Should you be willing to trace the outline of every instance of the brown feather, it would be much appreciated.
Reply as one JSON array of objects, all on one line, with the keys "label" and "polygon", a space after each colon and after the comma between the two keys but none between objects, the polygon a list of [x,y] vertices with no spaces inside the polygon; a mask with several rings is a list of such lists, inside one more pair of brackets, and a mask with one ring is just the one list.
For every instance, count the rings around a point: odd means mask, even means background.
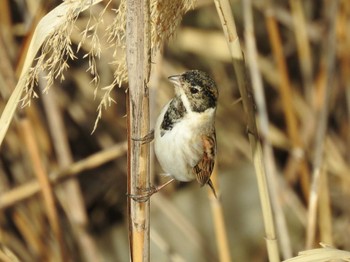
[{"label": "brown feather", "polygon": [[201,186],[205,186],[203,185],[207,184],[210,186],[213,191],[215,196],[216,196],[216,194],[212,183],[210,179],[211,174],[212,174],[215,162],[216,148],[216,141],[215,130],[211,135],[207,136],[208,135],[202,135],[201,140],[202,138],[203,151],[204,153],[202,159],[198,162],[196,166],[193,167],[192,171],[195,175],[198,182]]}]

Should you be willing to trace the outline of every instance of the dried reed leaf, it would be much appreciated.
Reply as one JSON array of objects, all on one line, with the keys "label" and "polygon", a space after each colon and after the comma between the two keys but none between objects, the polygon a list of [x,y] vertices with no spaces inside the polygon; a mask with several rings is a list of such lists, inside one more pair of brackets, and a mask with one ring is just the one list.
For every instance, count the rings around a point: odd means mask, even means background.
[{"label": "dried reed leaf", "polygon": [[324,246],[321,248],[308,250],[300,252],[298,256],[285,260],[285,262],[319,262],[338,261],[336,262],[345,261],[350,261],[350,252],[342,250],[337,249],[323,244],[320,245]]},{"label": "dried reed leaf", "polygon": [[[39,70],[30,68],[39,50],[48,40],[60,26],[67,22],[67,15],[72,14],[76,17],[83,11],[91,6],[103,1],[101,0],[83,0],[81,1],[65,1],[54,9],[41,19],[36,28],[29,46],[27,55],[25,59],[21,74],[18,82],[10,98],[5,107],[0,119],[0,145],[1,145],[13,117],[18,104],[20,101],[21,96],[28,83],[28,75],[31,70]],[[27,96],[35,96],[35,92],[31,92]],[[34,84],[37,79],[32,79]]]},{"label": "dried reed leaf", "polygon": [[[34,89],[38,80],[38,75],[42,70],[47,70],[47,86],[44,90],[46,93],[55,79],[59,77],[64,80],[63,72],[69,67],[67,62],[68,58],[74,59],[75,55],[71,47],[70,36],[75,20],[81,12],[92,6],[102,1],[100,0],[82,0],[80,1],[66,1],[54,9],[41,19],[33,35],[18,83],[9,100],[0,118],[0,146],[3,140],[13,116],[19,102],[22,101],[22,106],[29,105],[32,97],[37,97]],[[165,40],[173,36],[183,16],[188,10],[194,6],[194,1],[190,0],[185,0],[181,1],[151,1],[151,37],[152,49],[155,51],[161,47]],[[125,31],[126,25],[125,14],[126,8],[125,1],[121,1],[113,25],[107,28],[107,34],[109,38],[109,42],[113,44],[116,51],[114,52],[116,68],[113,83],[101,89],[105,92],[97,109],[98,115],[95,123],[94,130],[96,129],[98,121],[102,115],[102,109],[108,108],[114,101],[110,94],[115,85],[120,85],[127,80],[127,74],[125,50]],[[100,46],[96,43],[95,48],[85,55],[89,57],[89,69],[95,76],[93,82],[99,83],[96,67],[95,58],[100,56]],[[96,25],[88,26],[83,33],[81,43],[89,30],[96,29]],[[37,59],[36,66],[32,67],[31,66],[40,48],[42,48],[42,53]],[[93,36],[97,43],[99,42],[94,33]],[[102,21],[102,12],[98,20]],[[26,94],[21,98],[24,90]],[[81,42],[78,46],[79,51]]]}]

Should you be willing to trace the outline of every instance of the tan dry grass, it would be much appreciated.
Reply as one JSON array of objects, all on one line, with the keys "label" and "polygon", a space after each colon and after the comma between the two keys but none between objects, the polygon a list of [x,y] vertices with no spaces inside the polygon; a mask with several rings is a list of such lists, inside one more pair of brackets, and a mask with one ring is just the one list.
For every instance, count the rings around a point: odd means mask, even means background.
[{"label": "tan dry grass", "polygon": [[[322,8],[329,11],[327,2],[318,5],[313,2],[290,1],[290,7],[285,3],[272,3],[276,22],[282,36],[280,41],[289,76],[291,94],[285,97],[296,119],[301,143],[299,148],[292,138],[290,127],[284,125],[286,112],[280,103],[281,89],[281,66],[275,63],[267,38],[267,28],[264,22],[266,10],[261,1],[253,1],[258,55],[257,64],[262,75],[269,117],[269,136],[277,163],[278,186],[281,192],[278,196],[287,219],[287,229],[291,236],[291,244],[293,255],[304,249],[306,229],[311,227],[306,224],[307,194],[310,190],[299,168],[301,159],[311,168],[314,154],[324,153],[317,210],[314,247],[318,241],[331,243],[339,249],[350,249],[348,225],[349,173],[348,141],[349,83],[349,53],[347,48],[349,41],[349,2],[342,0],[337,17],[336,30],[336,68],[331,86],[329,120],[324,138],[324,150],[314,149],[314,126],[320,119],[313,116],[314,106],[322,106],[322,88],[316,90],[325,79],[326,71],[320,68],[319,57],[328,53],[329,49],[320,52],[323,38],[329,32],[320,30],[327,24]],[[233,102],[238,98],[234,75],[230,69],[231,58],[225,43],[224,35],[219,28],[219,21],[213,5],[201,1],[200,8],[187,17],[186,25],[175,34],[175,42],[156,63],[160,78],[151,88],[156,94],[151,102],[154,109],[155,99],[160,107],[172,93],[165,80],[167,76],[194,67],[209,71],[218,83],[221,91],[217,121],[219,149],[219,184],[222,188],[223,212],[227,228],[223,230],[229,239],[228,243],[233,259],[237,261],[259,261],[266,259],[264,233],[255,230],[263,225],[261,217],[250,213],[254,211],[260,214],[259,208],[250,202],[258,198],[254,181],[249,180],[250,187],[240,181],[242,177],[253,177],[252,173],[231,168],[250,159],[250,149],[246,137],[246,119],[241,107]],[[88,74],[79,60],[79,67],[73,64],[64,74],[70,86],[66,86],[67,81],[63,81],[54,98],[65,125],[59,129],[66,133],[73,158],[67,170],[57,166],[58,157],[54,151],[53,132],[46,129],[46,118],[53,116],[38,106],[40,102],[32,103],[28,115],[32,122],[43,163],[48,174],[62,174],[63,180],[49,177],[54,190],[76,177],[69,170],[82,162],[87,168],[93,160],[87,157],[97,151],[104,152],[111,144],[125,140],[124,101],[124,90],[114,89],[115,83],[122,83],[126,80],[126,70],[123,74],[123,23],[118,23],[119,27],[113,28],[123,15],[112,11],[108,8],[102,16],[105,5],[96,11],[82,13],[79,28],[72,28],[82,35],[75,34],[71,39],[74,46],[80,46],[80,52],[86,55]],[[23,155],[23,142],[18,135],[17,122],[15,118],[2,146],[0,176],[0,207],[3,212],[0,218],[1,255],[37,260],[43,257],[58,257],[50,225],[47,220],[44,207],[37,194],[41,189],[30,168],[31,164]],[[187,189],[174,191],[174,186],[160,195],[171,197],[171,201],[163,202],[161,207],[154,202],[153,208],[164,216],[153,222],[157,227],[164,223],[153,237],[152,256],[158,257],[157,248],[162,247],[162,254],[175,259],[189,260],[193,257],[214,259],[219,257],[218,250],[225,247],[223,240],[215,243],[213,224],[207,202],[202,201],[201,190],[192,195],[192,184],[187,184]],[[116,227],[108,221],[122,215],[109,214],[111,209],[123,210],[125,201],[125,160],[116,160],[102,166],[103,160],[79,178],[85,205],[89,212],[87,227],[99,225],[106,229],[99,236],[93,228],[92,238],[99,243],[102,237],[111,237],[97,249],[105,257],[111,256],[113,261],[127,259],[128,255],[122,256],[127,249],[124,245],[126,234],[114,231]],[[59,207],[58,219],[65,229],[63,233],[70,255],[75,259],[73,250],[78,251],[71,243],[78,243],[78,235],[85,236],[86,228],[80,228],[79,234],[72,234],[65,212]],[[313,259],[316,252],[319,260],[348,258],[346,251],[323,248],[307,251],[294,259]],[[7,35],[4,45],[22,34],[24,26],[9,30],[4,29],[13,22],[8,20],[2,24],[1,31]],[[89,136],[100,101],[107,101],[101,108],[110,107],[103,115],[93,136]],[[16,103],[3,115],[0,130],[3,136],[12,118],[9,113],[17,107]],[[234,0],[231,4],[236,18],[238,34],[244,29],[241,22],[239,2]],[[14,65],[14,57],[20,54],[18,45],[12,44],[0,61],[3,67],[7,53]],[[175,21],[160,16],[164,13],[152,14],[156,21],[172,21],[175,29],[179,21]],[[6,96],[4,81],[5,71],[1,70],[0,75],[1,94]],[[154,50],[160,48],[163,41],[174,36],[174,30],[156,44]],[[108,65],[103,56],[103,51],[117,64]],[[175,221],[168,216],[181,212],[181,219]],[[19,100],[23,92],[15,94],[9,104]],[[115,37],[110,44],[105,44],[110,31]],[[163,27],[159,25],[155,37],[162,37]],[[185,233],[186,228],[197,235],[192,239]],[[56,41],[69,44],[69,40],[55,36]],[[302,49],[306,42],[310,45],[309,54]],[[64,69],[67,62],[63,59],[57,65]],[[73,47],[66,55],[77,56]],[[6,9],[6,1],[2,1],[0,12]],[[209,23],[210,35],[207,27],[197,26],[202,23]],[[61,32],[69,33],[71,27],[64,27]],[[0,20],[4,22],[7,17],[0,13]],[[110,18],[117,18],[115,23],[105,21]],[[245,47],[246,39],[240,38],[241,45]],[[7,63],[7,69],[12,73],[11,63]],[[180,235],[176,241],[172,241],[171,236]],[[187,9],[191,7],[190,3],[182,2]],[[53,53],[48,45],[45,54]],[[178,200],[177,208],[169,205]],[[56,67],[48,60],[46,66]],[[309,99],[314,91],[316,100]],[[89,100],[95,94],[97,101]],[[118,42],[119,47],[109,45]],[[5,102],[0,101],[0,107],[4,106]],[[64,72],[56,68],[56,73]],[[105,28],[111,25],[106,34]],[[116,82],[116,76],[122,77]],[[303,14],[304,20],[298,19]]]}]

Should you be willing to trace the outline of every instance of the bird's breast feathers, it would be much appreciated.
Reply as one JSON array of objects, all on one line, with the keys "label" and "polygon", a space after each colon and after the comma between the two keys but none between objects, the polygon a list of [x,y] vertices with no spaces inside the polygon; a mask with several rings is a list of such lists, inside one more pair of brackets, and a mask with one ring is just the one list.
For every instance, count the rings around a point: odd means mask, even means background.
[{"label": "bird's breast feathers", "polygon": [[160,115],[155,128],[155,151],[158,159],[162,167],[166,172],[176,176],[176,180],[189,181],[195,178],[189,170],[196,165],[204,155],[203,146],[202,135],[211,135],[214,131],[214,121],[215,109],[211,108],[201,113],[193,112],[187,112],[183,117],[173,124],[172,128],[167,130],[162,129],[162,124],[166,110],[166,108]]}]

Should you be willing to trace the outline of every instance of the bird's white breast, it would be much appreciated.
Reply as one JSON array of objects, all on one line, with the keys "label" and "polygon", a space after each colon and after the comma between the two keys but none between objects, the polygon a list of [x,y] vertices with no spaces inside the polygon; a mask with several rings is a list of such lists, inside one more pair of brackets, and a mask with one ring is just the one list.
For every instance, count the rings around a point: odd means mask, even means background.
[{"label": "bird's white breast", "polygon": [[170,102],[164,108],[157,120],[155,128],[155,145],[154,147],[157,158],[164,171],[177,180],[182,181],[190,181],[196,178],[195,177],[190,170],[196,165],[203,156],[203,147],[201,135],[207,134],[213,130],[215,109],[211,108],[202,113],[192,112],[187,112],[182,120],[176,123],[171,130],[167,130],[161,137],[161,125],[165,114]]}]

